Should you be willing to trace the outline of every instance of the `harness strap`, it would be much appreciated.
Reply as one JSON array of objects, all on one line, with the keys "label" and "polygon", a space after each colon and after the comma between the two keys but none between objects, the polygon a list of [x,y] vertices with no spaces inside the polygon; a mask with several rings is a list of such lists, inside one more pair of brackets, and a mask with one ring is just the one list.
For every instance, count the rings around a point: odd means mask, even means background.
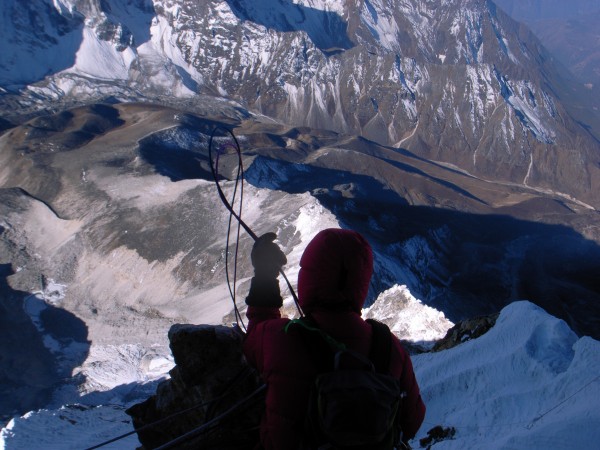
[{"label": "harness strap", "polygon": [[[324,372],[328,370],[333,370],[333,366],[334,356],[338,351],[347,349],[346,345],[338,341],[321,329],[320,329],[313,317],[307,316],[303,318],[292,320],[285,326],[284,331],[287,333],[298,333],[301,339],[310,350],[313,359],[319,372]],[[373,364],[377,372],[381,373],[388,374],[390,369],[392,344],[392,335],[388,326],[373,319],[366,319],[372,328],[372,339],[371,346],[368,357]]]}]

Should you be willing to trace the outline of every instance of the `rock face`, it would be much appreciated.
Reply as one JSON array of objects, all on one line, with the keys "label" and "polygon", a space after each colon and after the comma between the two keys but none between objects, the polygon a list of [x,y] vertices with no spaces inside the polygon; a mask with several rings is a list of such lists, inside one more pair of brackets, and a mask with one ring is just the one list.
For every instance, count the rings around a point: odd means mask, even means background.
[{"label": "rock face", "polygon": [[475,339],[481,336],[491,329],[495,324],[499,314],[491,314],[493,315],[481,316],[465,320],[458,323],[448,331],[445,337],[434,344],[432,351],[435,352],[445,350],[456,346],[471,339]]},{"label": "rock face", "polygon": [[[126,411],[132,418],[136,429],[186,410],[185,414],[180,414],[151,428],[137,431],[144,448],[154,448],[172,441],[221,415],[254,392],[261,384],[257,374],[246,362],[242,353],[242,334],[238,329],[221,326],[195,325],[177,325],[173,326],[169,332],[170,346],[177,366],[170,371],[171,379],[160,384],[155,395],[144,402],[133,406]],[[257,428],[264,403],[264,396],[255,395],[252,401],[239,408],[196,437],[181,443],[175,448],[190,449],[202,448],[219,449],[236,449],[251,448],[258,439]]]}]

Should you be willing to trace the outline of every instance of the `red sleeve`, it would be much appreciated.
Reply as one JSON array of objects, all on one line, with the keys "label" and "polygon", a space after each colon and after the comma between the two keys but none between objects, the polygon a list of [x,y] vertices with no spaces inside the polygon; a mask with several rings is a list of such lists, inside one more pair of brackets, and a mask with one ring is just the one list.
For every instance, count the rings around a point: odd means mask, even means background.
[{"label": "red sleeve", "polygon": [[252,306],[248,306],[246,315],[249,320],[245,339],[243,347],[246,358],[259,372],[263,372],[263,362],[264,330],[264,322],[273,319],[277,319],[281,318],[279,307]]},{"label": "red sleeve", "polygon": [[392,356],[392,373],[398,377],[402,388],[407,394],[403,404],[401,420],[402,431],[405,441],[414,438],[424,419],[426,408],[420,394],[420,390],[415,375],[410,357],[397,339],[394,339],[395,355]]}]

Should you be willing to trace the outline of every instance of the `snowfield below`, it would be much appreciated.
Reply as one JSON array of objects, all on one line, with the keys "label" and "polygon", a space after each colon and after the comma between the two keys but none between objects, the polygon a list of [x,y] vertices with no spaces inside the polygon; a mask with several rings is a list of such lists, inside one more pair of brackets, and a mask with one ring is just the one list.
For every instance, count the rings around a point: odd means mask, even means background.
[{"label": "snowfield below", "polygon": [[[600,438],[600,411],[597,407],[600,390],[598,363],[600,359],[600,342],[587,337],[578,338],[565,323],[529,302],[521,301],[504,307],[493,329],[481,337],[445,351],[414,356],[413,362],[427,408],[425,421],[412,447],[418,448],[418,439],[426,436],[428,430],[438,425],[455,428],[454,437],[434,444],[436,449],[593,449]],[[92,406],[93,395],[82,396],[82,404],[32,412],[11,421],[0,433],[0,449],[13,450],[42,448],[51,450],[78,449],[92,446],[133,430],[129,418],[124,412],[125,407],[148,396],[156,385],[151,382],[135,384],[129,371],[123,368],[122,387],[113,381],[114,388],[104,398],[104,406]],[[439,337],[451,324],[444,316],[412,298],[404,287],[395,287],[381,295],[367,314],[385,320],[395,330],[414,330],[417,341]],[[130,449],[140,445],[133,435],[103,447],[107,449]],[[409,308],[410,316],[400,307],[393,314],[389,306],[394,298]],[[424,323],[441,333],[425,335],[418,327]],[[139,364],[139,352],[130,350],[132,364]],[[156,376],[155,366],[147,365],[148,372]],[[161,367],[166,371],[170,366],[166,364]]]}]

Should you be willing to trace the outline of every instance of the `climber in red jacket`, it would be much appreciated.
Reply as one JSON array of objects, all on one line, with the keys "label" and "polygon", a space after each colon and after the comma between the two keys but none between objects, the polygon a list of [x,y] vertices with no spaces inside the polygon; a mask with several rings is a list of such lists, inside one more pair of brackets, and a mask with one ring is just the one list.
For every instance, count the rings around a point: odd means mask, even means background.
[{"label": "climber in red jacket", "polygon": [[[244,352],[248,360],[260,373],[267,385],[266,408],[261,424],[261,445],[267,450],[286,450],[301,448],[309,392],[318,372],[306,346],[298,337],[283,331],[289,319],[281,317],[280,310],[282,303],[277,277],[281,268],[287,261],[285,255],[273,241],[277,237],[273,232],[259,237],[254,245],[251,257],[255,272],[247,299],[248,332],[244,345]],[[372,250],[367,242],[360,234],[350,230],[327,229],[318,233],[307,247],[301,259],[298,280],[298,299],[303,312],[314,320],[322,330],[351,349],[364,355],[369,355],[372,332],[371,325],[361,318],[361,310],[366,297],[373,268]],[[407,396],[404,400],[400,420],[404,441],[412,440],[424,419],[425,409],[409,356],[394,335],[390,363],[390,374],[398,379]]]}]

